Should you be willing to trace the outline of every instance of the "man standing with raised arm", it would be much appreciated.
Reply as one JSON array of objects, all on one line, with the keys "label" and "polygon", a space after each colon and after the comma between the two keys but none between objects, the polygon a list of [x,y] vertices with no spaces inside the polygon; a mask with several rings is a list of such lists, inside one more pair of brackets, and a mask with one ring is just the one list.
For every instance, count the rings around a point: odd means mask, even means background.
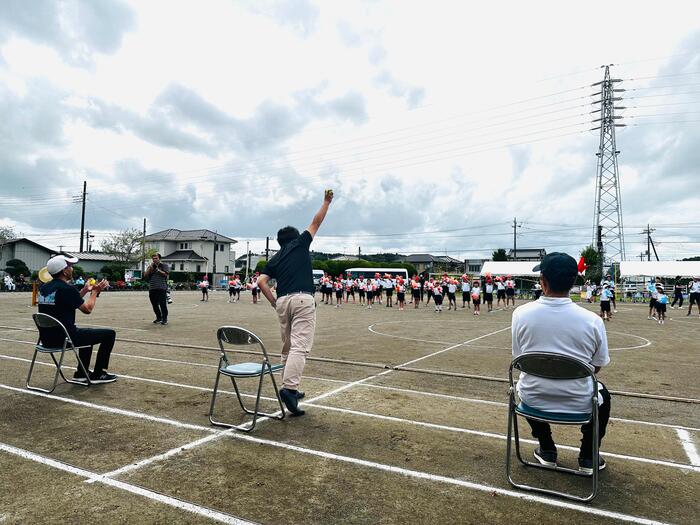
[{"label": "man standing with raised arm", "polygon": [[[298,391],[305,364],[306,358],[313,344],[316,318],[312,269],[309,247],[325,217],[333,197],[333,190],[326,190],[323,203],[305,231],[301,235],[295,227],[287,226],[278,231],[277,240],[280,246],[280,251],[272,257],[264,268],[258,280],[258,286],[271,305],[276,309],[280,324],[282,343],[283,383],[280,393],[280,397],[293,417],[304,415],[305,411],[298,408],[298,400],[304,397],[303,392]],[[268,282],[272,278],[276,279],[277,298],[272,294]]]}]

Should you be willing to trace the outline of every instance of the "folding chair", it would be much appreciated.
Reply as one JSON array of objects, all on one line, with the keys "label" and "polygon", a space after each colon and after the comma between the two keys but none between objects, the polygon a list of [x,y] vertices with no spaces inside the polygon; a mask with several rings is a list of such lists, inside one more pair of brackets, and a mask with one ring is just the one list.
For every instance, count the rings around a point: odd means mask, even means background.
[{"label": "folding chair", "polygon": [[[217,334],[217,338],[220,348],[220,356],[209,414],[209,421],[214,425],[250,432],[254,429],[258,416],[262,416],[282,420],[285,416],[285,412],[273,373],[283,368],[283,364],[271,365],[263,343],[255,334],[243,328],[231,326],[219,327]],[[214,411],[219,382],[221,374],[230,378],[240,405],[245,413],[253,416],[252,422],[236,425],[215,420]],[[235,346],[260,345],[260,362],[249,362],[234,364],[230,364],[224,344]],[[279,414],[260,412],[259,407],[263,383],[263,378],[266,374],[270,376],[274,390],[280,409]],[[259,377],[254,410],[247,409],[241,396],[236,379]]]},{"label": "folding chair", "polygon": [[[599,470],[598,385],[595,375],[586,363],[577,359],[557,354],[534,352],[520,355],[513,360],[509,369],[509,396],[506,471],[508,480],[512,486],[524,490],[544,493],[584,502],[591,501],[596,495],[598,490]],[[558,465],[550,466],[523,459],[521,454],[518,427],[518,416],[552,424],[567,425],[580,425],[592,423],[593,437],[593,468],[591,493],[585,496],[517,483],[511,477],[511,459],[512,437],[514,437],[516,456],[523,465],[582,476],[591,476],[576,469]],[[535,409],[522,402],[516,403],[516,390],[513,379],[513,369],[533,376],[557,380],[567,380],[589,378],[594,384],[590,413],[569,413],[547,412]]]},{"label": "folding chair", "polygon": [[[76,347],[73,343],[65,327],[60,321],[49,315],[41,313],[31,315],[40,334],[31,363],[26,383],[27,389],[48,393],[53,392],[57,385],[59,374],[64,382],[84,386],[90,386],[89,374],[79,357],[78,350],[88,346],[82,346]],[[56,367],[53,384],[50,389],[46,389],[30,385],[30,382],[35,364],[36,358],[39,353],[50,355]],[[78,370],[82,371],[86,378],[85,382],[75,380],[66,378],[62,370],[63,361],[66,352],[71,352],[75,355],[78,365]],[[48,347],[41,344],[41,329],[50,329],[52,328],[59,328],[63,331],[64,335],[63,345],[59,347]],[[61,353],[59,360],[57,361],[54,354]]]}]

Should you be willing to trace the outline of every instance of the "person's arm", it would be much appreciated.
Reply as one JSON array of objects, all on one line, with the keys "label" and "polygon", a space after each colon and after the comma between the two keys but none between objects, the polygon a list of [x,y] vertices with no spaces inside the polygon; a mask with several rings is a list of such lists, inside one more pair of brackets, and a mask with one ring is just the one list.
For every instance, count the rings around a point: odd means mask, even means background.
[{"label": "person's arm", "polygon": [[96,302],[96,299],[100,292],[108,287],[109,283],[104,279],[92,287],[90,295],[88,299],[82,303],[79,307],[80,311],[86,314],[90,314],[93,310]]},{"label": "person's arm", "polygon": [[324,201],[320,208],[314,216],[312,220],[310,225],[306,229],[310,234],[312,238],[315,236],[325,217],[327,213],[330,204],[333,198],[333,190],[326,190],[324,196]]},{"label": "person's arm", "polygon": [[152,264],[150,264],[144,273],[144,278],[148,279],[151,275],[152,274],[154,269],[154,265]]},{"label": "person's arm", "polygon": [[162,275],[167,278],[169,274],[169,270],[167,266],[161,263],[156,270],[157,272],[158,273]]},{"label": "person's arm", "polygon": [[258,277],[257,283],[261,291],[273,308],[276,308],[276,300],[272,292],[268,283],[270,276],[263,274]]}]

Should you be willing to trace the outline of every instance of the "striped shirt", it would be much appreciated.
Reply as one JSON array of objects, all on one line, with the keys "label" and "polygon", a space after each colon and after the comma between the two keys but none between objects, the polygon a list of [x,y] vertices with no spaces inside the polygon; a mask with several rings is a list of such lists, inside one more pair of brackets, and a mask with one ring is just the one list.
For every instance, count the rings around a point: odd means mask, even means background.
[{"label": "striped shirt", "polygon": [[[165,264],[159,263],[157,270],[155,268],[149,279],[149,290],[167,290],[168,268]],[[166,273],[166,275],[163,275],[157,272],[158,269]]]}]

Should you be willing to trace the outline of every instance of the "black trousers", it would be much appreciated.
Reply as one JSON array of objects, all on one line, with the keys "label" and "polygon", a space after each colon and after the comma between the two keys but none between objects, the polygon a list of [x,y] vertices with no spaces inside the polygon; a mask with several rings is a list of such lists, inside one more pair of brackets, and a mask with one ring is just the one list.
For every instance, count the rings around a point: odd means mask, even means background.
[{"label": "black trousers", "polygon": [[108,368],[110,355],[113,348],[116,336],[116,332],[112,329],[94,328],[78,328],[75,335],[71,338],[76,346],[81,346],[90,345],[86,348],[79,349],[80,359],[84,367],[89,370],[89,366],[93,349],[93,345],[99,344],[97,355],[94,367],[94,373],[98,375]]},{"label": "black trousers", "polygon": [[[550,424],[526,418],[532,430],[533,437],[537,438],[540,444],[541,449],[547,451],[557,450],[552,437]],[[599,446],[605,434],[610,415],[611,396],[605,387],[601,385],[599,391],[603,399],[603,403],[599,406],[598,415],[599,439]],[[581,426],[582,437],[579,458],[592,459],[593,441],[593,429],[592,422]]]},{"label": "black trousers", "polygon": [[679,303],[679,307],[680,309],[683,305],[683,300],[684,302],[683,294],[680,292],[674,294],[674,299],[671,305],[671,306],[675,306],[678,301]]},{"label": "black trousers", "polygon": [[167,320],[168,316],[167,299],[167,290],[163,289],[156,289],[152,290],[149,290],[149,298],[154,312],[157,320]]}]

